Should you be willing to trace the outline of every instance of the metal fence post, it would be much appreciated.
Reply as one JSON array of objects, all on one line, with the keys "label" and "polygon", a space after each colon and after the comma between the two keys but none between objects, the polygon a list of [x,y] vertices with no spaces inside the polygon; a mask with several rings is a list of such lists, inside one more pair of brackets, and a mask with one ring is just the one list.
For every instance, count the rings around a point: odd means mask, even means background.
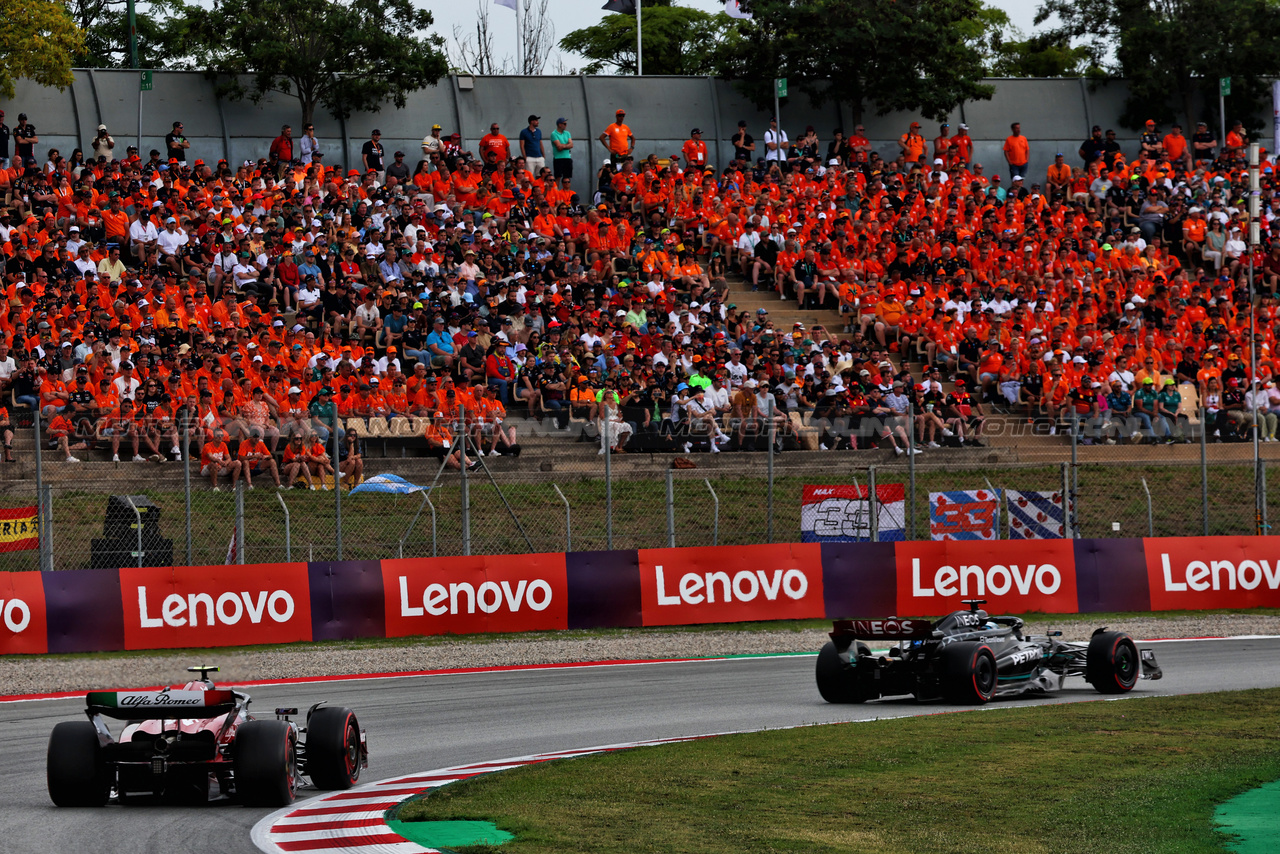
[{"label": "metal fence post", "polygon": [[245,564],[245,521],[244,498],[244,480],[237,480],[235,488],[235,528],[236,564]]},{"label": "metal fence post", "polygon": [[914,437],[914,426],[915,422],[914,405],[913,401],[908,404],[908,427],[907,431],[908,445],[907,461],[908,465],[908,497],[907,540],[916,540],[916,466],[915,459],[916,453]]},{"label": "metal fence post", "polygon": [[565,522],[566,526],[565,541],[565,551],[568,552],[572,551],[571,516],[571,507],[569,502],[557,484],[553,484],[553,487],[565,507]]},{"label": "metal fence post", "polygon": [[670,548],[676,548],[676,540],[674,502],[674,483],[673,472],[669,467],[666,472],[666,506],[667,528],[667,546]]},{"label": "metal fence post", "polygon": [[711,495],[713,502],[713,546],[718,545],[719,515],[720,503],[717,494],[707,478],[703,479]]},{"label": "metal fence post", "polygon": [[1148,527],[1148,536],[1154,538],[1153,506],[1152,497],[1145,476],[1140,479],[1146,495],[1147,505]]},{"label": "metal fence post", "polygon": [[183,429],[183,440],[182,453],[184,468],[185,537],[186,555],[186,566],[194,565],[193,554],[192,519],[191,461],[190,456],[190,425],[186,422]]},{"label": "metal fence post", "polygon": [[464,556],[471,556],[471,529],[467,451],[466,427],[461,404],[456,411],[458,432],[456,437],[461,441],[460,453],[460,488],[462,539],[462,550]]},{"label": "metal fence post", "polygon": [[137,567],[143,567],[143,552],[142,531],[143,525],[140,512],[135,503],[132,496],[125,496],[126,500],[133,511],[135,515],[136,553]]},{"label": "metal fence post", "polygon": [[334,410],[331,435],[333,444],[332,460],[335,502],[335,542],[336,560],[343,561],[343,539],[340,452],[339,420],[337,414],[337,403],[332,403]]},{"label": "metal fence post", "polygon": [[767,542],[771,544],[774,542],[774,437],[775,433],[774,418],[774,402],[771,396],[766,402],[766,408],[770,429],[767,463]]},{"label": "metal fence post", "polygon": [[[1257,505],[1262,508],[1258,514],[1258,535],[1267,534],[1271,527],[1267,522],[1267,461],[1259,457],[1258,462],[1258,492],[1262,493]],[[52,504],[50,504],[50,515],[52,515]]]},{"label": "metal fence post", "polygon": [[1072,415],[1071,444],[1071,489],[1073,495],[1079,492],[1078,476],[1079,467],[1078,458],[1079,436],[1079,428],[1080,422],[1078,413],[1073,410]]},{"label": "metal fence post", "polygon": [[868,498],[869,516],[870,538],[872,542],[879,542],[879,511],[877,493],[876,467],[871,465],[868,469]]},{"label": "metal fence post", "polygon": [[1061,464],[1062,493],[1063,497],[1064,527],[1064,537],[1068,539],[1075,539],[1076,535],[1074,519],[1072,495],[1070,491],[1071,481],[1070,464],[1065,462]]},{"label": "metal fence post", "polygon": [[[51,572],[54,568],[54,534],[52,488],[52,484],[44,484],[42,494],[38,495],[38,503],[43,506],[43,521],[39,522],[40,528],[40,538],[39,542],[41,547],[40,562],[41,570]],[[38,514],[38,519],[42,518]]]},{"label": "metal fence post", "polygon": [[282,495],[277,491],[276,496],[284,512],[285,518],[285,538],[286,562],[292,562],[291,555],[291,521],[289,509],[283,499]]},{"label": "metal fence post", "polygon": [[1207,437],[1209,428],[1206,408],[1202,406],[1200,410],[1200,422],[1201,426],[1200,437],[1201,487],[1202,517],[1203,521],[1202,535],[1206,537],[1210,535],[1209,498],[1207,451]]},{"label": "metal fence post", "polygon": [[41,570],[46,570],[47,535],[48,521],[45,516],[45,508],[43,498],[42,440],[41,429],[41,415],[40,410],[37,405],[33,410],[33,425],[35,448],[34,452],[36,485],[37,511],[37,524],[39,531],[39,563]]},{"label": "metal fence post", "polygon": [[603,428],[602,432],[603,448],[605,459],[605,485],[606,493],[605,498],[606,508],[606,549],[613,550],[613,520],[611,462],[612,453],[611,440],[611,419],[606,412],[601,418]]},{"label": "metal fence post", "polygon": [[[403,560],[404,555],[404,545],[411,534],[421,514],[422,508],[429,502],[429,490],[423,490],[423,499],[405,532],[398,541],[397,556]],[[433,520],[434,518],[434,507],[433,509]]]}]

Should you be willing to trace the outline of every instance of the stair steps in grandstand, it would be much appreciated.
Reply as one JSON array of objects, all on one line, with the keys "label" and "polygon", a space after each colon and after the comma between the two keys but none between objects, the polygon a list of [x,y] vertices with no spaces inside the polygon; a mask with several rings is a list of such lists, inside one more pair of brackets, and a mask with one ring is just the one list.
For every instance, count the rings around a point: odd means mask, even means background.
[{"label": "stair steps in grandstand", "polygon": [[766,309],[779,334],[790,334],[796,322],[803,323],[807,336],[814,325],[822,325],[839,337],[847,337],[843,331],[845,323],[838,311],[799,307],[794,300],[783,300],[772,290],[751,291],[749,284],[741,280],[729,279],[730,290],[727,302],[735,304],[738,312],[747,311],[753,318],[760,307]]}]

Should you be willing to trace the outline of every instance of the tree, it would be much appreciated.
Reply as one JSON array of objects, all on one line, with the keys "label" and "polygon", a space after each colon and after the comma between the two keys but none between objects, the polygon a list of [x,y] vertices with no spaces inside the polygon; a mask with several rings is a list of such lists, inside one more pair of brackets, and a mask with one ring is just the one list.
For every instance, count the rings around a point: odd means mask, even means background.
[{"label": "tree", "polygon": [[528,76],[541,75],[546,68],[555,39],[554,23],[547,13],[549,0],[512,0],[525,4],[521,19],[523,32],[520,42],[523,54],[512,61],[505,57],[500,60],[495,56],[490,16],[491,0],[477,0],[477,14],[474,31],[455,25],[453,29],[453,55],[459,68],[478,75],[515,74]]},{"label": "tree", "polygon": [[988,60],[988,72],[991,77],[1066,77],[1097,76],[1102,72],[1094,62],[1092,53],[1087,46],[1071,46],[1068,40],[1058,37],[1051,38],[1038,34],[1032,37],[1013,41],[1004,41],[995,47],[992,55]]},{"label": "tree", "polygon": [[980,0],[753,0],[740,6],[753,17],[736,23],[737,38],[726,39],[715,52],[719,75],[736,80],[740,90],[762,108],[771,102],[773,77],[786,77],[817,104],[832,101],[848,104],[858,119],[872,103],[880,116],[895,111],[908,111],[939,120],[965,100],[989,99],[995,90],[979,81],[984,76],[983,53],[974,43],[973,21],[980,18],[984,8]]},{"label": "tree", "polygon": [[83,32],[75,26],[64,6],[52,0],[24,0],[8,7],[5,24],[0,27],[0,95],[8,99],[14,98],[16,79],[30,79],[41,85],[64,88],[73,82],[71,58],[80,51],[83,43]]},{"label": "tree", "polygon": [[1148,118],[1164,123],[1180,116],[1189,132],[1200,117],[1194,112],[1197,94],[1208,103],[1216,102],[1218,78],[1228,76],[1234,78],[1227,110],[1247,123],[1270,88],[1268,79],[1280,73],[1280,8],[1268,0],[1046,0],[1036,14],[1037,25],[1056,15],[1060,25],[1044,34],[1045,39],[1082,39],[1095,63],[1113,75],[1127,78],[1129,90],[1120,124],[1139,129]]},{"label": "tree", "polygon": [[232,98],[248,98],[256,103],[272,91],[296,96],[304,123],[312,122],[317,105],[326,108],[335,118],[344,119],[356,111],[377,112],[387,101],[403,109],[408,93],[435,83],[449,71],[441,37],[426,33],[434,20],[429,12],[415,9],[412,0],[224,0],[208,11],[191,7],[194,23],[189,33],[198,65],[219,78],[219,95]]},{"label": "tree", "polygon": [[[129,48],[129,24],[125,4],[119,0],[67,0],[66,5],[74,22],[85,34],[83,45],[72,60],[75,67],[106,68],[131,68]],[[187,35],[192,10],[180,0],[151,0],[144,9],[137,10],[135,17],[139,68],[190,68],[188,52],[190,47]]]},{"label": "tree", "polygon": [[[644,71],[648,75],[702,75],[714,73],[712,57],[717,45],[723,40],[730,21],[727,15],[707,13],[701,10],[671,5],[671,0],[647,0],[642,9]],[[590,62],[582,69],[585,74],[612,73],[633,76],[637,70],[636,43],[636,21],[634,15],[613,14],[607,16],[598,24],[570,32],[559,43],[560,49],[585,56]]]}]

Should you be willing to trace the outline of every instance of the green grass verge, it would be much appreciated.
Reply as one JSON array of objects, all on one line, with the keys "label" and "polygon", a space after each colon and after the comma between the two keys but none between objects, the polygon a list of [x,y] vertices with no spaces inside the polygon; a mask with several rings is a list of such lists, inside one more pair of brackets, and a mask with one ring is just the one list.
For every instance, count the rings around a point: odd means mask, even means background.
[{"label": "green grass verge", "polygon": [[452,784],[398,809],[397,820],[488,819],[518,838],[500,849],[478,846],[461,850],[513,854],[541,852],[725,852],[803,852],[810,854],[1003,851],[1096,854],[1221,852],[1226,838],[1213,828],[1212,813],[1217,803],[1280,776],[1276,720],[1280,717],[1280,688],[1205,695],[1055,705],[826,726],[725,737],[544,764]]},{"label": "green grass verge", "polygon": [[[867,483],[866,460],[836,454],[826,465],[789,464],[784,454],[777,465],[771,527],[766,481],[757,469],[749,474],[710,470],[681,473],[675,478],[676,536],[678,546],[739,545],[767,542],[770,529],[778,542],[798,541],[803,485]],[[502,483],[501,496],[487,480],[475,478],[470,487],[472,553],[511,554],[566,551],[565,507],[551,485],[559,485],[571,507],[572,551],[606,549],[605,484],[599,475],[553,471],[540,483]],[[1147,504],[1141,481],[1145,479],[1153,497],[1153,527],[1157,536],[1196,535],[1204,530],[1199,466],[1183,465],[1081,465],[1078,472],[1080,526],[1083,537],[1145,536],[1148,529]],[[405,557],[462,554],[461,497],[456,478],[450,476],[431,496],[437,512],[434,535],[429,507],[410,528],[421,504],[419,496],[359,495],[343,500],[343,557],[348,560],[372,560],[396,557],[403,538]],[[124,491],[107,480],[55,491],[53,514],[54,559],[57,570],[89,567],[91,538],[102,537],[106,494]],[[613,549],[666,547],[665,479],[616,478],[613,487]],[[984,476],[997,488],[1048,491],[1062,488],[1058,466],[996,469],[919,469],[914,507],[917,538],[927,538],[929,492],[984,488]],[[1255,528],[1253,478],[1249,465],[1214,464],[1209,470],[1209,534],[1252,534]],[[283,494],[290,510],[292,559],[296,561],[335,559],[334,494],[299,490]],[[234,494],[210,492],[205,482],[193,482],[191,564],[223,564],[233,528]],[[245,552],[247,562],[278,562],[286,559],[284,515],[273,488],[265,484],[245,496],[246,523]],[[144,492],[159,507],[162,535],[174,541],[174,562],[187,563],[184,493],[157,489]],[[37,570],[38,553],[33,551],[0,553],[0,570]],[[907,467],[896,463],[876,467],[879,484],[907,483]],[[1271,518],[1280,518],[1280,488],[1269,492]],[[721,501],[718,520],[704,479],[709,480]]]}]

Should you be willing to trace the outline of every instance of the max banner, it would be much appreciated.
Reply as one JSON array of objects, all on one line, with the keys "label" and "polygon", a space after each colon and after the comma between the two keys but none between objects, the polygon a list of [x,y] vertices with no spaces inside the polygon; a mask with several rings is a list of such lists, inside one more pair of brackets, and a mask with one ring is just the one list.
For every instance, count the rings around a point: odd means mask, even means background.
[{"label": "max banner", "polygon": [[1280,607],[1280,553],[1273,538],[1214,537],[1206,538],[1071,540],[1000,540],[816,543],[364,561],[12,573],[0,573],[0,655],[250,645],[316,640],[824,618],[931,617],[960,608],[962,598],[986,599],[989,612],[1043,613]]}]

